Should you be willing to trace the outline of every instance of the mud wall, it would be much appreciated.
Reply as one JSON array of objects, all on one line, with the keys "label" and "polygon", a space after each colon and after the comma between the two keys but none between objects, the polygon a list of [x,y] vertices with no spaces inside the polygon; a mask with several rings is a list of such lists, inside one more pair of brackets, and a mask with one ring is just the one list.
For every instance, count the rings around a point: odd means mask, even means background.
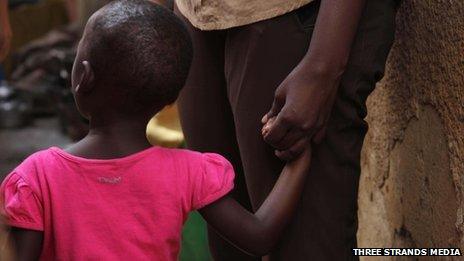
[{"label": "mud wall", "polygon": [[464,223],[463,219],[464,207],[464,119],[464,1],[456,0],[404,0],[397,17],[396,40],[389,57],[385,77],[368,100],[369,113],[367,119],[370,125],[370,129],[366,138],[362,156],[362,175],[359,194],[359,222],[358,241],[360,247],[460,247],[464,251]]}]

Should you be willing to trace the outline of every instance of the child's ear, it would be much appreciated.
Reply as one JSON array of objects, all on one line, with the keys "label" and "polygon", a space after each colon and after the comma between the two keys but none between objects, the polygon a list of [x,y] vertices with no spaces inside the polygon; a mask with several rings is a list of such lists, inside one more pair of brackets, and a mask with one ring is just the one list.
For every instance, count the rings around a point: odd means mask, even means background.
[{"label": "child's ear", "polygon": [[79,80],[79,82],[75,89],[76,93],[80,92],[83,93],[90,92],[94,87],[94,72],[92,68],[90,63],[87,61],[82,61],[81,66],[83,67],[83,71]]}]

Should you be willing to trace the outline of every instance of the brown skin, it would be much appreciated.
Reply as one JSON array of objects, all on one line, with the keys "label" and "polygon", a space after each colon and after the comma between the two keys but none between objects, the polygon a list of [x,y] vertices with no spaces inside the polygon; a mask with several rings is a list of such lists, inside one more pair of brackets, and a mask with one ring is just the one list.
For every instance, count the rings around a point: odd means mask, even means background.
[{"label": "brown skin", "polygon": [[[130,115],[115,112],[113,108],[122,102],[125,97],[120,97],[114,87],[97,85],[92,67],[86,56],[87,41],[91,41],[92,29],[87,29],[79,45],[75,64],[72,72],[73,91],[79,111],[90,120],[90,130],[87,136],[82,140],[70,147],[67,152],[80,157],[100,159],[108,159],[126,156],[145,149],[151,146],[144,135],[147,122],[154,112],[150,110],[144,114]],[[297,159],[287,164],[283,170],[274,188],[262,205],[254,214],[248,211],[228,195],[199,210],[206,221],[229,241],[246,252],[258,256],[266,255],[276,243],[294,211],[299,200],[303,187],[305,177],[309,170],[310,154],[309,148]],[[13,228],[12,234],[15,244],[15,248],[18,255],[17,260],[37,260],[41,252],[43,237],[43,232]],[[269,128],[273,125],[271,120],[265,128]]]},{"label": "brown skin", "polygon": [[270,117],[276,117],[275,123],[264,136],[266,142],[276,149],[275,153],[280,159],[288,160],[297,157],[311,141],[318,143],[324,138],[327,124],[341,78],[348,60],[351,48],[365,4],[365,0],[342,1],[336,0],[322,0],[309,49],[307,53],[300,63],[287,77],[276,90],[273,105],[269,112],[263,117],[262,122],[266,123]]},{"label": "brown skin", "polygon": [[[275,122],[263,128],[264,139],[276,149],[276,155],[283,159],[294,158],[301,153],[310,141],[320,142],[324,136],[325,128],[335,97],[338,86],[349,56],[351,46],[366,0],[345,1],[322,0],[310,47],[307,54],[301,62],[281,84],[276,92],[275,100],[271,109],[263,118],[263,124],[275,117]],[[261,207],[254,215],[246,211],[236,202],[227,196],[200,210],[208,223],[236,245],[246,251],[260,255],[266,253],[275,242],[294,209],[302,188],[305,170],[309,166],[309,151],[284,169],[274,188]],[[140,120],[120,119],[108,117],[103,123],[93,124],[88,136],[68,151],[81,156],[108,158],[129,154],[148,146],[140,133],[145,131],[143,124],[132,125],[132,122],[145,122]],[[40,254],[40,247],[43,233],[16,229],[13,233],[19,254],[31,254],[18,260],[36,260]],[[120,131],[125,127],[135,131]],[[90,75],[80,81],[85,83]],[[91,72],[90,64],[85,71]]]},{"label": "brown skin", "polygon": [[263,256],[269,253],[279,239],[288,222],[291,218],[295,210],[303,189],[305,177],[309,169],[310,155],[310,150],[305,150],[297,159],[287,164],[283,170],[273,189],[258,210],[254,214],[246,210],[236,201],[231,197],[227,196],[200,210],[200,212],[209,225],[230,242],[247,253],[258,256]]}]

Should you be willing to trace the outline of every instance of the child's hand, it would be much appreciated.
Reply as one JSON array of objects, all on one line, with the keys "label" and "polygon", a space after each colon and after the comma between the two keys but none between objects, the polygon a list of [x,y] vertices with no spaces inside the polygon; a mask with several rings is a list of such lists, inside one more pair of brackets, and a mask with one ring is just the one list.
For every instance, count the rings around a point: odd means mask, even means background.
[{"label": "child's hand", "polygon": [[272,118],[267,119],[266,123],[265,121],[263,128],[262,126],[262,131],[261,131],[263,138],[265,138],[269,132],[272,126],[275,121],[276,117],[272,117]]},{"label": "child's hand", "polygon": [[[292,162],[299,161],[304,161],[304,159],[307,159],[308,166],[311,157],[310,146],[311,145],[307,144],[307,148],[299,155],[297,157],[293,157],[297,155],[284,155],[289,153],[288,152],[284,152],[277,150],[275,152],[276,156],[291,163],[291,164],[295,164]],[[264,125],[261,132],[264,139],[267,136],[274,123],[275,123],[276,117],[271,117],[273,118],[266,118],[267,120],[264,124]]]},{"label": "child's hand", "polygon": [[311,161],[311,148],[309,144],[308,146],[298,157],[288,162],[287,161],[286,168],[293,172],[301,172],[308,171]]}]

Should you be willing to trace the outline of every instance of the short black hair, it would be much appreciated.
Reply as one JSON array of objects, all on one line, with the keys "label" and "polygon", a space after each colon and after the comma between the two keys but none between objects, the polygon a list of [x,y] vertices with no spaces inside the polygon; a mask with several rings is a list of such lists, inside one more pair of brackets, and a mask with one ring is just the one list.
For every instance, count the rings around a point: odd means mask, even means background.
[{"label": "short black hair", "polygon": [[116,88],[124,93],[127,98],[122,110],[126,111],[136,111],[149,109],[160,110],[165,106],[174,102],[183,86],[187,77],[192,58],[192,44],[188,32],[183,23],[173,12],[161,6],[145,0],[117,0],[111,2],[102,8],[92,19],[91,27],[92,33],[91,38],[88,42],[88,58],[94,69],[96,82]]}]

